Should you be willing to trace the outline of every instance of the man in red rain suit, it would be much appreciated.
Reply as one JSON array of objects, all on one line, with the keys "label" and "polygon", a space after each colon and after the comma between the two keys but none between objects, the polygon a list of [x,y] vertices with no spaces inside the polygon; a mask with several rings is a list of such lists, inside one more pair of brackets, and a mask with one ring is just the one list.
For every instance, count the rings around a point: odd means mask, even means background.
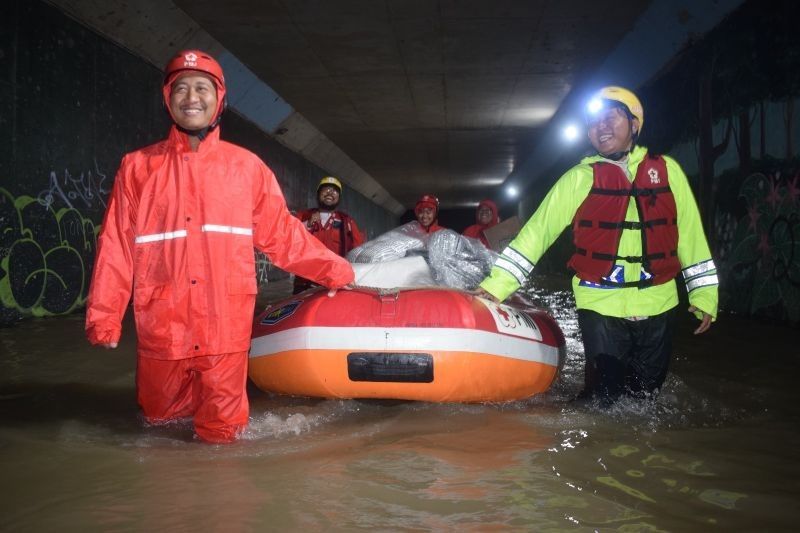
[{"label": "man in red rain suit", "polygon": [[354,278],[351,266],[311,236],[301,222],[289,213],[273,172],[254,154],[220,139],[218,124],[225,105],[226,87],[221,67],[211,56],[199,50],[182,51],[167,64],[162,96],[174,123],[166,140],[126,155],[117,174],[103,224],[87,307],[86,330],[90,343],[114,349],[121,335],[121,322],[132,293],[138,341],[137,399],[148,422],[158,424],[192,416],[197,437],[206,442],[229,442],[235,440],[248,424],[249,409],[246,388],[248,354],[256,293],[254,246],[266,253],[278,267],[296,272],[332,289],[350,284]]}]

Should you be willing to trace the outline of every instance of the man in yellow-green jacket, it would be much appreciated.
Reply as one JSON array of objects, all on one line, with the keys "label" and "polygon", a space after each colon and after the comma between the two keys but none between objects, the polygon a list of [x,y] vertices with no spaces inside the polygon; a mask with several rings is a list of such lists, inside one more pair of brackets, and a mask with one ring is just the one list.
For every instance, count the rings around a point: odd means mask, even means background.
[{"label": "man in yellow-green jacket", "polygon": [[640,101],[631,91],[618,87],[606,87],[598,91],[587,107],[588,136],[598,155],[588,157],[566,172],[549,192],[538,209],[497,260],[489,276],[480,285],[477,294],[501,302],[521,286],[543,254],[569,224],[573,225],[575,252],[567,266],[574,271],[573,285],[586,358],[586,386],[581,396],[598,398],[602,405],[609,405],[623,395],[645,397],[659,390],[666,377],[670,358],[674,310],[678,303],[675,275],[682,273],[687,289],[691,311],[701,322],[694,334],[706,332],[717,315],[718,280],[694,197],[682,168],[671,158],[648,153],[646,148],[635,145],[645,119]]}]

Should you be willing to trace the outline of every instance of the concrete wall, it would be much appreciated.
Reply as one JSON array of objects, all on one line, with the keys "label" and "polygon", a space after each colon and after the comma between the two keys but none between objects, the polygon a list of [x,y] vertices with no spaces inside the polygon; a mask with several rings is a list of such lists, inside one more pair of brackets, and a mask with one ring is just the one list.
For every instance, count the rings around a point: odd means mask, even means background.
[{"label": "concrete wall", "polygon": [[[6,0],[0,8],[0,302],[0,324],[7,324],[29,315],[44,316],[67,313],[83,307],[91,274],[97,232],[122,154],[164,138],[170,125],[160,99],[161,72],[148,63],[103,38],[39,0]],[[291,208],[303,208],[311,203],[317,182],[327,173],[294,153],[234,113],[228,113],[222,121],[222,137],[245,147],[258,154],[274,170]],[[396,218],[356,192],[345,189],[343,205],[372,237],[396,225]],[[268,264],[261,261],[260,279],[265,282]]]}]

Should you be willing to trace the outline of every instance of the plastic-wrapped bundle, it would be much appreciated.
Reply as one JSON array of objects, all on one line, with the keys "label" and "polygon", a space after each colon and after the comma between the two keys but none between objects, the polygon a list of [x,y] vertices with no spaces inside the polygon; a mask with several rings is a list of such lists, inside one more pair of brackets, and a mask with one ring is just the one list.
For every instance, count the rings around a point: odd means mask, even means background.
[{"label": "plastic-wrapped bundle", "polygon": [[[465,237],[451,230],[441,230],[428,235],[416,220],[385,233],[350,251],[346,258],[353,263],[385,263],[398,260],[409,255],[425,255],[435,283],[439,285],[462,289],[474,289],[488,274],[497,257],[496,253],[488,249],[478,240]],[[402,279],[398,279],[398,284],[402,284]],[[392,283],[388,281],[382,283]]]},{"label": "plastic-wrapped bundle", "polygon": [[389,231],[351,250],[347,255],[347,259],[352,263],[381,263],[396,260],[404,257],[410,252],[425,252],[430,235],[422,229],[421,225],[416,221],[412,221]]},{"label": "plastic-wrapped bundle", "polygon": [[479,240],[462,236],[451,230],[441,230],[432,234],[428,243],[428,261],[437,284],[460,289],[474,289],[489,273],[497,257],[496,253],[486,248]]},{"label": "plastic-wrapped bundle", "polygon": [[433,278],[431,270],[424,257],[420,255],[414,255],[400,259],[373,264],[363,263],[353,263],[352,265],[355,275],[355,283],[360,286],[389,289],[400,287],[421,287],[438,285]]}]

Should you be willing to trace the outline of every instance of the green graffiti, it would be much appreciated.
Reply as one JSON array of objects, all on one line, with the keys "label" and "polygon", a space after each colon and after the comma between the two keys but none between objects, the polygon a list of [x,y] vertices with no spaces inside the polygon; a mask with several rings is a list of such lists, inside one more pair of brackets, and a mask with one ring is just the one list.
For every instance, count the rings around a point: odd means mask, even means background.
[{"label": "green graffiti", "polygon": [[54,211],[51,205],[29,196],[21,196],[15,199],[7,190],[0,188],[0,221],[3,229],[0,233],[0,301],[2,305],[1,323],[9,323],[27,316],[43,317],[70,313],[85,304],[93,265],[99,227],[75,209],[70,207]]}]

